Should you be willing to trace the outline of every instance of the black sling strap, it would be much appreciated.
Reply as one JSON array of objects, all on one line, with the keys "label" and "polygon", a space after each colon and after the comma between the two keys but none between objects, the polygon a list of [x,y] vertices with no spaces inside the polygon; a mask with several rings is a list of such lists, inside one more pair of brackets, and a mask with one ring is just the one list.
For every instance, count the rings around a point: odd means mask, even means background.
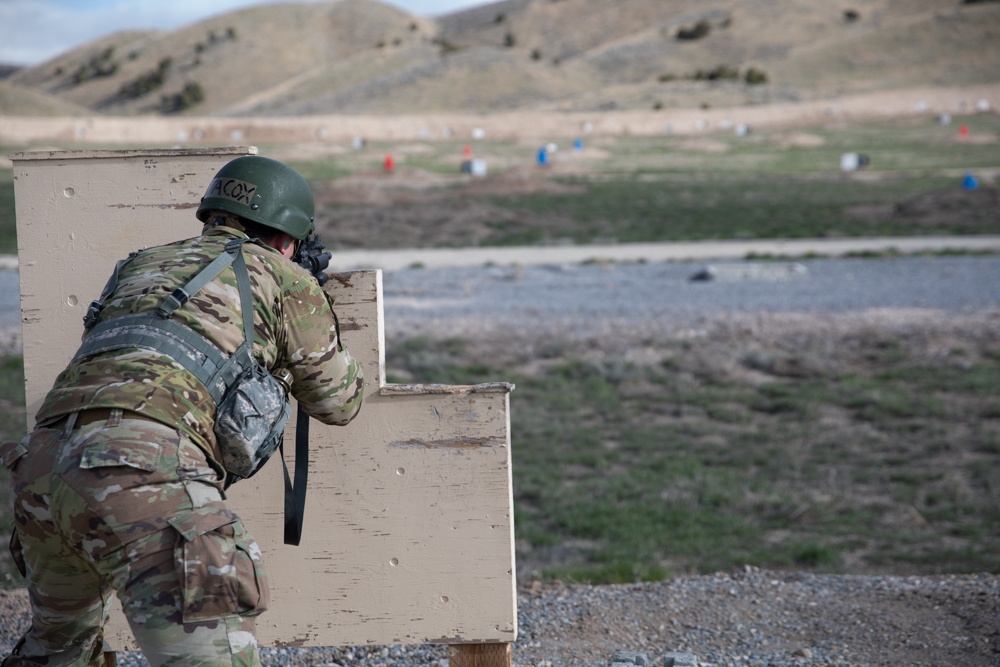
[{"label": "black sling strap", "polygon": [[296,420],[296,441],[294,475],[294,482],[290,479],[284,453],[283,441],[279,447],[281,451],[285,485],[285,499],[284,512],[285,516],[284,531],[284,543],[297,546],[300,542],[303,524],[307,482],[308,476],[308,455],[309,451],[308,440],[309,417],[299,404]]}]

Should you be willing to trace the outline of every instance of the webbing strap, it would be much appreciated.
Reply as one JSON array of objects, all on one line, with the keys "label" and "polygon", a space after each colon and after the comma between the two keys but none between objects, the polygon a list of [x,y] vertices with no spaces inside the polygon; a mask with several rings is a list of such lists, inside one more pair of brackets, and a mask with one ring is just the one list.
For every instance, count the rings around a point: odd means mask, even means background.
[{"label": "webbing strap", "polygon": [[245,343],[251,346],[254,337],[253,318],[253,302],[248,273],[243,253],[237,249],[237,253],[233,263],[234,271],[236,275],[240,299],[242,318],[244,327]]},{"label": "webbing strap", "polygon": [[197,377],[206,387],[217,404],[228,386],[240,373],[238,359],[233,360],[234,355],[228,357],[211,342],[187,326],[147,313],[139,313],[114,318],[97,324],[85,339],[74,357],[74,361],[96,354],[131,347],[155,351],[169,356]]},{"label": "webbing strap", "polygon": [[85,329],[91,329],[98,321],[105,302],[117,286],[121,269],[135,258],[142,251],[135,251],[130,253],[128,257],[117,261],[114,269],[99,298],[90,304],[84,318]]},{"label": "webbing strap", "polygon": [[[238,257],[242,260],[241,248],[246,239],[236,239],[226,244],[225,251],[214,259],[185,285],[174,290],[172,294],[165,298],[156,311],[162,318],[170,318],[176,309],[182,306],[187,300],[215,278]],[[245,261],[243,267],[243,272],[246,276]],[[248,302],[241,299],[241,306]],[[237,272],[237,282],[240,283],[240,277]]]},{"label": "webbing strap", "polygon": [[[234,239],[226,244],[225,251],[214,259],[185,285],[166,297],[157,309],[156,314],[140,313],[117,317],[94,325],[75,355],[74,360],[104,352],[130,347],[153,350],[170,356],[198,378],[218,405],[229,386],[252,365],[253,303],[246,264],[241,249],[248,239]],[[223,271],[232,263],[238,286],[245,339],[234,353],[228,357],[213,343],[190,328],[171,320],[172,313]],[[119,270],[128,260],[119,261],[100,301],[101,305],[117,284]]]},{"label": "webbing strap", "polygon": [[285,460],[283,442],[279,446],[282,459],[285,487],[284,512],[284,544],[299,546],[303,526],[308,472],[308,456],[309,452],[308,437],[309,417],[300,404],[297,409],[295,462],[294,469],[294,482],[289,476],[287,464]]}]

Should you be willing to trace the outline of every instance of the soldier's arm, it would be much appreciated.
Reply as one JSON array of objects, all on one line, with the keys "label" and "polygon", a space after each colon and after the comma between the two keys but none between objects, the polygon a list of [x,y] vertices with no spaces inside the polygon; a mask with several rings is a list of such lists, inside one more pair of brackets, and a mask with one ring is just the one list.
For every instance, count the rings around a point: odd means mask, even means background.
[{"label": "soldier's arm", "polygon": [[360,410],[363,394],[364,379],[360,364],[341,343],[331,301],[312,277],[295,282],[295,289],[283,301],[283,318],[286,368],[293,374],[292,394],[309,415],[325,423],[342,425],[351,421]]}]

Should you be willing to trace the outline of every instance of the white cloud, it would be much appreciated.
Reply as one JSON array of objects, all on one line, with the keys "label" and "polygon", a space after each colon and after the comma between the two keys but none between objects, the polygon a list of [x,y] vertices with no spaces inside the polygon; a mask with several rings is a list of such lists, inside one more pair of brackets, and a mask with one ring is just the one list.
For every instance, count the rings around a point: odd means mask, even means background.
[{"label": "white cloud", "polygon": [[[246,6],[278,2],[283,0],[172,0],[75,0],[0,0],[0,63],[25,65],[38,64],[78,45],[121,30],[138,29],[170,30],[212,16]],[[484,0],[382,0],[390,4],[419,15],[437,15],[484,3]]]}]

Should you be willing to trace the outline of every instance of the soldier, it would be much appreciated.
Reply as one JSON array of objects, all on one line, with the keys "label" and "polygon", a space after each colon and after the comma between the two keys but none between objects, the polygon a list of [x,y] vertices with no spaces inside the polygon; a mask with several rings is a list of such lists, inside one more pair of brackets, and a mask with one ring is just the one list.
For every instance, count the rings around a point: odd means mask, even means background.
[{"label": "soldier", "polygon": [[[0,457],[11,472],[15,524],[10,549],[26,581],[33,613],[32,624],[2,665],[102,665],[103,636],[111,595],[117,593],[137,642],[152,665],[259,665],[254,618],[267,608],[269,596],[259,548],[236,515],[226,508],[224,490],[235,477],[216,431],[217,395],[179,359],[182,355],[159,333],[138,343],[124,334],[149,333],[158,312],[229,358],[236,357],[250,329],[255,363],[283,378],[302,409],[325,424],[348,424],[361,408],[363,377],[358,363],[342,345],[332,303],[321,288],[329,258],[313,235],[313,196],[303,176],[281,163],[257,155],[233,159],[218,172],[196,212],[204,226],[201,236],[140,251],[119,263],[102,299],[92,305],[81,349],[56,381],[37,414],[35,430],[19,443],[4,443]],[[228,251],[235,261],[199,289],[190,287],[205,266]],[[119,345],[87,346],[103,334]],[[252,304],[242,301],[240,281],[249,284]],[[245,307],[252,307],[252,322],[241,318]]]}]

